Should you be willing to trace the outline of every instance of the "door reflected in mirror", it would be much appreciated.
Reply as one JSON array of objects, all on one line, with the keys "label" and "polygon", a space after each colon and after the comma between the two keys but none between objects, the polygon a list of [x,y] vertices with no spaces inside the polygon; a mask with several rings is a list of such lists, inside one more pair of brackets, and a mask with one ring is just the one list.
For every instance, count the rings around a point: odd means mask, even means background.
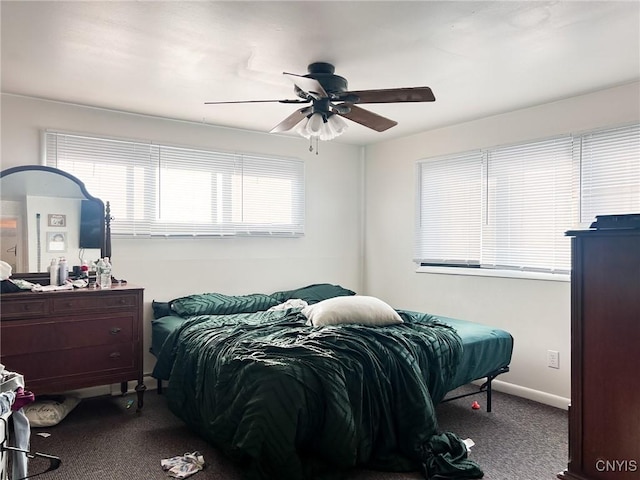
[{"label": "door reflected in mirror", "polygon": [[18,229],[18,216],[4,214],[4,209],[2,209],[2,213],[0,216],[0,260],[1,260],[9,264],[14,272],[17,271],[18,265],[18,244],[20,240]]}]

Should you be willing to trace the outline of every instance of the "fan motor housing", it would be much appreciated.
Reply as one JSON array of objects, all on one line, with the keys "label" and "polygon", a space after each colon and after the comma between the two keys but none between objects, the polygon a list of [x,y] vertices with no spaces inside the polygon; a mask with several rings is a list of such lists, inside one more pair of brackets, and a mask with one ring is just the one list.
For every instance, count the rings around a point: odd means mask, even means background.
[{"label": "fan motor housing", "polygon": [[[332,64],[324,62],[316,62],[308,65],[308,73],[303,76],[317,80],[328,94],[339,94],[348,90],[348,83],[345,78],[334,74],[335,68]],[[307,99],[307,94],[296,86],[294,90],[297,96]]]}]

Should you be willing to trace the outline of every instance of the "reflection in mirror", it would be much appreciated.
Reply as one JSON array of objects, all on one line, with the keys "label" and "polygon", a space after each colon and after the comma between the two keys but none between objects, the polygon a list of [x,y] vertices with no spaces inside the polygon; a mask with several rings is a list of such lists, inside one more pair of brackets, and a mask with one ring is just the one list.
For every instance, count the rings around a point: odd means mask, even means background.
[{"label": "reflection in mirror", "polygon": [[52,260],[63,256],[67,259],[70,269],[84,260],[90,263],[105,255],[105,211],[103,202],[88,193],[83,183],[75,177],[59,169],[37,165],[29,165],[0,171],[0,241],[1,259],[12,266],[12,277],[19,278],[22,274],[46,272]]}]

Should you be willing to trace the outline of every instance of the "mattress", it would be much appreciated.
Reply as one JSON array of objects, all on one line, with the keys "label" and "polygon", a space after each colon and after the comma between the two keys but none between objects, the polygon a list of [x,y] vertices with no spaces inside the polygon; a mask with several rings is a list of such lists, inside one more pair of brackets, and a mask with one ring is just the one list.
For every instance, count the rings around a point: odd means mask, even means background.
[{"label": "mattress", "polygon": [[486,377],[489,374],[509,365],[511,359],[513,347],[513,338],[507,331],[483,324],[445,317],[436,317],[441,321],[455,328],[463,343],[463,356],[458,368],[457,373],[448,389],[453,390],[474,380]]},{"label": "mattress", "polygon": [[157,357],[159,354],[166,338],[185,321],[185,318],[177,316],[171,315],[169,316],[164,316],[160,318],[152,320],[152,343],[150,349],[150,353]]},{"label": "mattress", "polygon": [[[483,324],[457,319],[445,317],[436,317],[441,321],[455,328],[463,343],[463,355],[454,378],[449,386],[449,391],[469,383],[474,380],[486,377],[489,374],[509,365],[511,360],[513,345],[513,338],[507,331]],[[150,351],[154,356],[158,355],[166,338],[180,325],[184,322],[184,318],[171,315],[152,320],[152,343]]]}]

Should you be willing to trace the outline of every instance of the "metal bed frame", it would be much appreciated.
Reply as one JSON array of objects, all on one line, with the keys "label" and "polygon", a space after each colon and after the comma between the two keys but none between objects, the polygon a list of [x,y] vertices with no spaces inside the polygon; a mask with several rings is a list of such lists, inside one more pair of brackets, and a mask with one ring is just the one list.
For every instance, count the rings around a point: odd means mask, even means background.
[{"label": "metal bed frame", "polygon": [[467,393],[445,398],[440,402],[442,403],[474,395],[480,394],[486,392],[487,398],[487,412],[492,412],[492,381],[498,376],[509,371],[509,366],[504,366],[499,369],[489,373],[486,377],[486,381],[480,385],[477,391]]},{"label": "metal bed frame", "polygon": [[[478,380],[482,378],[486,378],[485,382],[479,386],[477,391],[471,392],[450,397],[447,397],[440,402],[443,403],[462,398],[483,393],[486,393],[487,403],[487,412],[492,412],[492,381],[498,376],[509,371],[509,366],[505,366],[491,372],[485,377],[480,377]],[[163,394],[163,384],[161,379],[157,379],[157,394]]]}]

